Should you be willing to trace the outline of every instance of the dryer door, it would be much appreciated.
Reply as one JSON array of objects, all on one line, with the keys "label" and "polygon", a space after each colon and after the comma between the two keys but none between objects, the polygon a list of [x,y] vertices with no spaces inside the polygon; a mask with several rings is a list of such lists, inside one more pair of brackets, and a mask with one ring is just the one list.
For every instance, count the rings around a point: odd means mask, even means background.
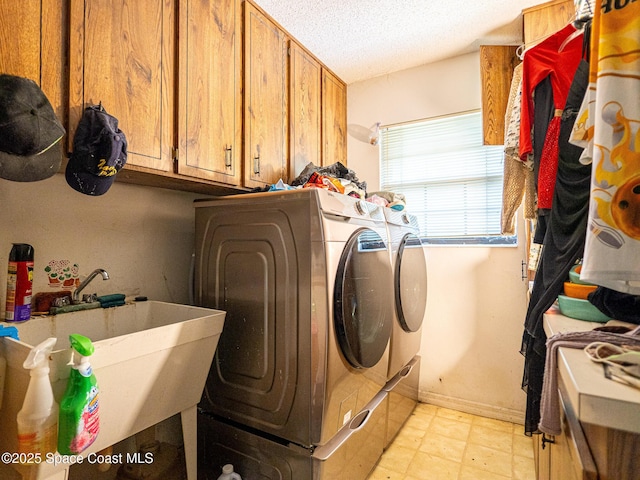
[{"label": "dryer door", "polygon": [[336,276],[334,292],[334,323],[339,345],[347,361],[355,368],[371,368],[380,361],[387,347],[392,325],[392,294],[393,284],[391,267],[386,243],[376,231],[364,228],[352,235],[342,252]]},{"label": "dryer door", "polygon": [[405,235],[399,245],[395,266],[395,301],[397,317],[402,328],[407,332],[417,332],[422,326],[426,308],[427,282],[427,274],[426,263],[423,248],[419,237],[414,234],[410,233]]}]

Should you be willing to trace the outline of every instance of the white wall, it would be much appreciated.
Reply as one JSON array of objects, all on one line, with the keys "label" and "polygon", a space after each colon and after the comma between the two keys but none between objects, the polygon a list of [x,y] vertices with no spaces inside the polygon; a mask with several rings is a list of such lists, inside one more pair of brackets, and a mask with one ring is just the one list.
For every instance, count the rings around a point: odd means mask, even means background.
[{"label": "white wall", "polygon": [[194,218],[193,199],[201,196],[182,192],[115,183],[105,195],[92,197],[78,193],[68,186],[62,174],[58,174],[41,182],[19,183],[0,179],[0,279],[3,319],[8,256],[13,242],[31,244],[35,249],[34,292],[57,291],[49,286],[45,267],[51,260],[66,260],[78,264],[80,281],[95,268],[101,267],[108,271],[111,279],[104,281],[98,276],[87,289],[85,293],[143,295],[153,300],[187,303],[189,263],[194,246]]},{"label": "white wall", "polygon": [[[425,247],[428,271],[428,303],[422,338],[420,392],[421,400],[491,417],[518,422],[523,422],[526,396],[521,389],[523,359],[519,351],[526,309],[526,282],[521,280],[521,261],[525,259],[523,235],[520,231],[519,246],[502,248],[470,247]],[[393,124],[481,108],[480,73],[479,55],[475,53],[348,85],[348,123],[369,127],[376,122]],[[379,149],[348,136],[348,166],[358,174],[359,179],[367,181],[369,192],[379,189]]]},{"label": "white wall", "polygon": [[[79,267],[78,276],[80,281],[96,268],[105,268],[111,279],[104,281],[98,275],[84,292],[99,294],[123,293],[129,296],[145,295],[151,300],[185,303],[189,301],[188,280],[195,233],[193,200],[205,196],[171,190],[116,183],[103,196],[93,197],[78,193],[68,186],[62,174],[57,174],[41,182],[18,183],[0,179],[0,296],[2,317],[4,321],[7,263],[12,243],[29,243],[34,247],[35,255],[33,292],[59,291],[50,287],[45,267],[52,260],[68,260]],[[155,433],[157,439],[171,443],[181,443],[180,419],[175,416],[156,426]],[[135,451],[135,445],[128,445],[129,451]]]}]

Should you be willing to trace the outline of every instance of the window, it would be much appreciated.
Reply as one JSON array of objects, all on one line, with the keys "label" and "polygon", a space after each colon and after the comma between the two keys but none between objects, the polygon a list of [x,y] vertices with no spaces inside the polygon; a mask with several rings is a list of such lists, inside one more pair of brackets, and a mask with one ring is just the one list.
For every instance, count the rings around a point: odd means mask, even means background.
[{"label": "window", "polygon": [[381,190],[405,194],[408,210],[419,218],[421,235],[427,244],[516,244],[516,236],[501,236],[501,219],[504,152],[502,146],[483,146],[482,119],[480,111],[475,111],[409,123],[383,127],[380,132],[381,178]]}]

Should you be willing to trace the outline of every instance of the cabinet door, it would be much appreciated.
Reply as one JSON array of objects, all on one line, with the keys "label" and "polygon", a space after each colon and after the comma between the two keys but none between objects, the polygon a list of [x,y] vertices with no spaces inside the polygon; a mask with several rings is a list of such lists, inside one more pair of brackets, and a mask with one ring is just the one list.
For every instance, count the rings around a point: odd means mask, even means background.
[{"label": "cabinet door", "polygon": [[219,0],[208,2],[185,0],[180,3],[179,88],[178,132],[179,144],[177,170],[179,174],[221,182],[232,185],[240,185],[241,135],[241,21],[240,0]]},{"label": "cabinet door", "polygon": [[504,145],[505,115],[508,104],[514,69],[519,62],[516,52],[517,46],[492,46],[480,46],[480,63],[482,94],[483,145]]},{"label": "cabinet door", "polygon": [[0,44],[0,72],[28,78],[40,83],[41,23],[41,0],[27,0],[20,2],[13,0],[2,0],[1,4],[2,12],[0,19],[0,33],[2,40]]},{"label": "cabinet door", "polygon": [[600,477],[588,443],[576,415],[567,399],[566,388],[561,381],[560,388],[560,399],[562,419],[562,433],[556,436],[550,455],[550,478],[566,480],[596,480]]},{"label": "cabinet door", "polygon": [[48,98],[61,122],[66,125],[66,101],[63,105],[63,93],[66,83],[66,76],[64,69],[66,50],[64,40],[68,32],[66,23],[67,3],[63,0],[0,0],[0,72],[28,78],[38,83]]},{"label": "cabinet door", "polygon": [[267,184],[276,183],[281,177],[287,182],[288,148],[288,112],[287,37],[283,31],[252,4],[245,2],[245,57],[244,126],[245,130],[244,183],[245,187],[263,187]]},{"label": "cabinet door", "polygon": [[119,119],[119,126],[127,137],[128,145],[127,168],[137,166],[150,171],[172,171],[172,155],[174,132],[174,61],[175,53],[174,0],[71,0],[70,71],[70,142],[85,106],[102,103],[107,112]]},{"label": "cabinet door", "polygon": [[549,440],[545,434],[535,434],[533,445],[536,476],[536,480],[552,480],[550,476],[550,452],[554,441],[553,439]]},{"label": "cabinet door", "polygon": [[336,77],[326,70],[323,70],[322,87],[322,120],[323,124],[322,129],[323,139],[322,166],[330,165],[336,162],[340,162],[346,166],[347,157],[346,138],[347,126],[346,85]]},{"label": "cabinet door", "polygon": [[525,47],[528,48],[541,41],[548,36],[559,30],[575,17],[576,12],[575,5],[573,0],[556,0],[543,3],[523,10],[523,28]]},{"label": "cabinet door", "polygon": [[311,162],[317,166],[321,165],[321,66],[310,54],[296,43],[291,41],[290,48],[290,73],[291,77],[290,86],[290,165],[289,169],[291,179],[297,177],[307,164]]}]

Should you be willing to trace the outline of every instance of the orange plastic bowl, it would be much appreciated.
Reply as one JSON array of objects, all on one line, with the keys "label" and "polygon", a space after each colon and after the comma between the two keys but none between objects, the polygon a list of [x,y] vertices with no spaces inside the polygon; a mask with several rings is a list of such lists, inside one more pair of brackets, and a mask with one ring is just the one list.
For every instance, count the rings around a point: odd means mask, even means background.
[{"label": "orange plastic bowl", "polygon": [[574,298],[583,299],[587,299],[589,293],[590,293],[598,287],[594,285],[579,284],[571,282],[564,282],[564,292],[566,296]]},{"label": "orange plastic bowl", "polygon": [[580,264],[571,268],[570,272],[569,273],[569,280],[574,283],[576,284],[587,285],[593,285],[593,284],[580,280],[580,277],[582,265]]}]

